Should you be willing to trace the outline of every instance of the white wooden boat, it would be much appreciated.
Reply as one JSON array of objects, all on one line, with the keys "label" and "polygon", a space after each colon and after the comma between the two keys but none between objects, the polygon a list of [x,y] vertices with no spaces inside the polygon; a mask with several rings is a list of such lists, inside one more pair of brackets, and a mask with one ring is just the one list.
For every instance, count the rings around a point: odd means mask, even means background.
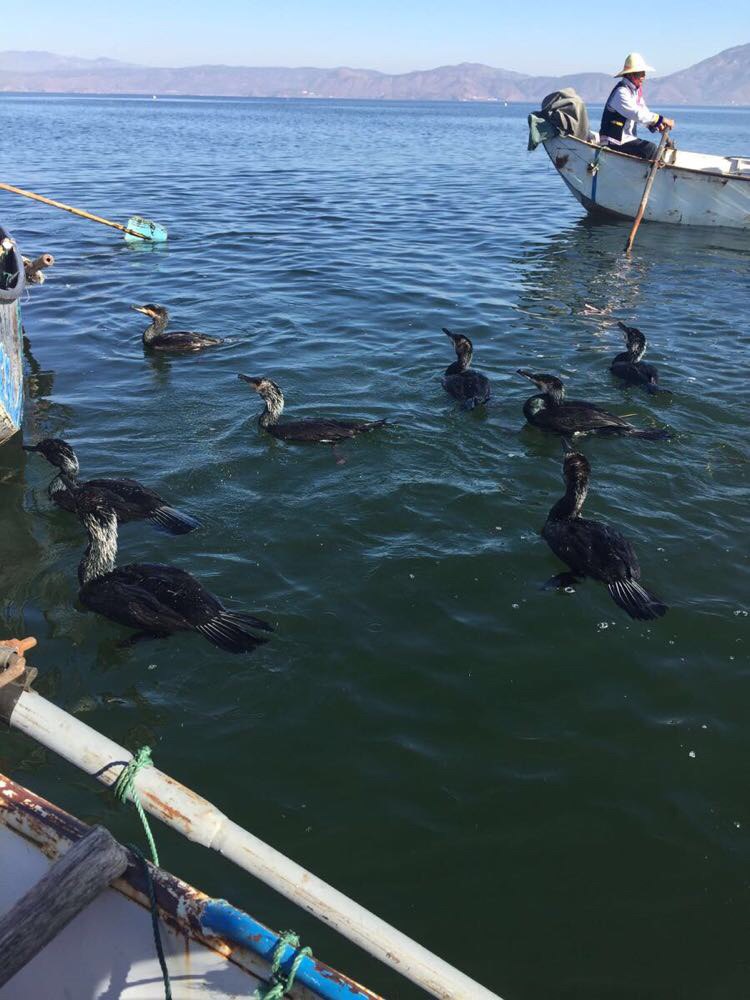
[{"label": "white wooden boat", "polygon": [[[0,1000],[157,1000],[165,994],[152,934],[146,873],[150,871],[173,1000],[236,1000],[240,997],[264,997],[272,985],[285,984],[296,962],[295,979],[283,993],[294,1000],[383,1000],[379,995],[307,954],[225,900],[212,899],[158,867],[150,866],[117,843],[102,827],[92,828],[0,773]],[[149,764],[133,775],[127,796],[190,840],[215,851],[269,885],[417,985],[436,1000],[501,1000],[498,996],[237,825],[207,800]],[[34,642],[0,641],[0,720],[58,754],[105,785],[113,784],[132,760],[132,754],[30,689],[37,672],[27,665],[21,650]],[[279,960],[282,979],[272,980],[273,959]],[[94,883],[92,872],[97,866],[100,874]]]},{"label": "white wooden boat", "polygon": [[[750,157],[723,157],[676,150],[667,152],[666,163],[658,170],[644,216],[644,220],[695,226],[725,227],[750,230]],[[554,166],[574,196],[591,214],[603,214],[626,219],[635,218],[651,166],[651,162],[596,143],[560,134],[546,140],[543,144]]]},{"label": "white wooden boat", "polygon": [[23,414],[23,388],[22,333],[20,303],[25,284],[24,268],[20,254],[6,231],[0,226],[0,445],[19,430]]},{"label": "white wooden boat", "polygon": [[[98,895],[43,948],[0,988],[1,1000],[95,1000],[157,1000],[164,995],[161,972],[154,945],[147,887],[142,864],[130,853],[126,871]],[[214,900],[162,869],[150,869],[159,910],[162,941],[174,999],[224,1000],[265,994],[270,976],[270,958],[279,941],[277,935],[225,901]],[[12,911],[12,907],[92,829],[53,804],[0,773],[0,918]],[[285,995],[295,1000],[383,1000],[379,996],[316,959],[308,959],[308,968]],[[0,958],[0,985],[4,978]]]}]

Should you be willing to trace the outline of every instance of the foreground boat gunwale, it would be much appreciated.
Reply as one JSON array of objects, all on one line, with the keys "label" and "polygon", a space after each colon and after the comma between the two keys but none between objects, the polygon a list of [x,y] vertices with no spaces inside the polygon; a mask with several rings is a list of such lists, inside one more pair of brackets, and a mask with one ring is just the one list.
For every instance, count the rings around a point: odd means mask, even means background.
[{"label": "foreground boat gunwale", "polygon": [[[177,935],[189,938],[261,981],[268,981],[273,953],[279,941],[279,935],[246,913],[224,900],[214,899],[167,871],[148,864],[161,920]],[[90,832],[91,827],[63,809],[0,772],[0,824],[30,843],[53,862],[66,853],[70,846]],[[379,996],[333,968],[314,958],[305,956],[297,974],[297,981],[288,996],[302,1000],[311,997],[327,1000],[383,1000]],[[148,889],[141,862],[126,848],[130,865],[123,876],[112,883],[111,889],[149,911]],[[287,945],[281,967],[286,971],[296,951]]]}]

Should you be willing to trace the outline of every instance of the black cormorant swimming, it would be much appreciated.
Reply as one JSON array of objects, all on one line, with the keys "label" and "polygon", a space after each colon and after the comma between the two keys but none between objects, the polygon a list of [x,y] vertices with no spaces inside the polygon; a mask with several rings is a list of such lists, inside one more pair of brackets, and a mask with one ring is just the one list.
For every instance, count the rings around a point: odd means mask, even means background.
[{"label": "black cormorant swimming", "polygon": [[611,372],[628,383],[644,387],[649,393],[655,393],[659,391],[658,382],[659,378],[657,368],[652,364],[642,361],[646,348],[646,339],[643,333],[638,329],[618,321],[618,325],[624,333],[626,342],[626,351],[619,354],[615,357],[611,365]]},{"label": "black cormorant swimming", "polygon": [[172,507],[154,491],[131,479],[95,479],[82,483],[78,482],[79,462],[73,449],[64,439],[48,438],[40,441],[35,445],[23,445],[26,451],[39,453],[60,471],[49,484],[48,491],[51,500],[59,507],[70,512],[76,512],[76,502],[68,484],[73,483],[77,490],[96,489],[102,494],[115,512],[119,523],[147,519],[173,534],[185,534],[200,526],[200,522],[188,515]]},{"label": "black cormorant swimming", "polygon": [[576,582],[578,578],[588,577],[605,583],[613,600],[634,619],[647,620],[662,617],[668,609],[664,603],[640,584],[640,567],[633,547],[618,530],[604,523],[581,518],[580,514],[588,489],[590,466],[584,455],[574,451],[570,445],[564,442],[563,474],[566,486],[565,495],[551,508],[541,533],[555,555],[570,567],[571,572],[561,574],[551,580],[550,584],[562,586]]},{"label": "black cormorant swimming", "polygon": [[554,376],[546,374],[535,374],[526,370],[518,370],[518,374],[535,383],[541,392],[529,398],[524,404],[523,411],[528,422],[537,428],[569,436],[578,434],[623,435],[653,440],[669,438],[671,433],[666,429],[638,429],[623,418],[602,409],[591,403],[578,400],[565,400],[565,390],[562,381]]},{"label": "black cormorant swimming", "polygon": [[223,339],[198,332],[186,331],[165,332],[169,321],[169,315],[166,307],[149,303],[141,306],[131,306],[134,310],[151,318],[152,322],[143,334],[143,343],[145,348],[158,351],[184,353],[196,352],[223,343]]},{"label": "black cormorant swimming", "polygon": [[259,426],[273,436],[282,440],[296,442],[314,442],[335,444],[360,434],[370,432],[386,424],[386,419],[370,421],[317,418],[277,423],[284,408],[284,397],[280,388],[274,381],[265,377],[252,377],[239,373],[238,378],[247,383],[258,393],[265,402],[265,406],[259,418]]},{"label": "black cormorant swimming", "polygon": [[442,383],[446,391],[461,404],[462,409],[470,410],[479,405],[486,403],[490,397],[490,383],[486,376],[470,369],[473,352],[473,346],[471,340],[464,335],[451,333],[447,328],[442,328],[444,333],[452,340],[457,358],[445,371]]},{"label": "black cormorant swimming", "polygon": [[143,639],[162,638],[179,631],[196,631],[217,647],[231,653],[249,652],[268,640],[253,633],[257,630],[274,631],[267,622],[248,613],[229,611],[189,573],[170,565],[138,563],[115,567],[117,552],[117,516],[103,493],[93,488],[78,490],[73,487],[77,512],[88,534],[88,544],[78,568],[80,602],[88,609],[137,631],[124,643],[128,645]]}]

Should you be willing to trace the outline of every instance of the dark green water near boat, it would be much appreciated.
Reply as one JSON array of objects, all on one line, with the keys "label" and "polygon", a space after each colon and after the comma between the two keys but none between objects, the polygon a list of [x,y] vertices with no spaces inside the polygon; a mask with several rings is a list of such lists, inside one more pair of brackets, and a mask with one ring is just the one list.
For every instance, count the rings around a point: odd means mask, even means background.
[{"label": "dark green water near boat", "polygon": [[[205,522],[202,531],[175,539],[138,524],[121,529],[120,561],[168,561],[191,571],[233,607],[256,611],[279,628],[271,642],[251,657],[229,657],[193,635],[121,650],[124,629],[77,609],[75,571],[84,544],[81,527],[46,498],[51,468],[13,443],[0,450],[0,585],[3,635],[34,633],[40,692],[126,746],[153,745],[156,764],[214,801],[239,822],[509,1000],[735,999],[748,993],[750,610],[747,515],[750,460],[747,375],[750,254],[748,235],[644,225],[630,261],[621,254],[628,227],[588,223],[542,152],[525,153],[525,108],[468,105],[2,98],[2,178],[118,220],[138,212],[170,227],[166,247],[129,247],[110,231],[8,195],[0,197],[0,216],[27,255],[50,250],[58,259],[45,287],[33,289],[23,311],[31,348],[25,440],[63,436],[78,450],[84,476],[135,476]],[[530,386],[514,374],[518,366],[561,374],[575,397],[595,400],[641,425],[669,425],[673,441],[595,440],[582,445],[593,467],[587,515],[616,522],[638,548],[645,582],[672,606],[661,622],[633,623],[590,581],[569,594],[543,592],[539,585],[562,568],[538,535],[548,509],[562,492],[560,442],[524,426],[521,408]],[[422,995],[288,904],[207,852],[157,829],[164,866],[276,927],[293,926],[320,956],[391,998]],[[140,839],[137,820],[98,786],[13,733],[0,740],[0,767],[88,821],[104,821],[122,840]],[[393,426],[341,448],[286,446],[257,432],[258,398],[235,378],[237,372],[273,377],[285,390],[288,416],[388,417]],[[142,319],[129,304],[166,303],[176,327],[228,336],[225,347],[193,358],[150,358],[141,349]],[[685,149],[746,155],[750,111],[679,110],[676,138]],[[453,356],[442,325],[470,335],[477,367],[492,379],[492,405],[470,415],[454,409],[438,378]],[[670,396],[648,396],[615,383],[607,367],[622,345],[616,319],[642,327]]]}]

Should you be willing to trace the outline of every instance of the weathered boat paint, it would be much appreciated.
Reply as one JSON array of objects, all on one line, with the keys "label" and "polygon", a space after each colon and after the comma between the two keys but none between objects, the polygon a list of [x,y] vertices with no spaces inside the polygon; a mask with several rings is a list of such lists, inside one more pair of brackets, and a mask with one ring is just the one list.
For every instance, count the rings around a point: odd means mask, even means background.
[{"label": "weathered boat paint", "polygon": [[[218,956],[237,970],[220,977],[223,986],[200,996],[213,997],[234,996],[239,982],[244,996],[268,980],[273,953],[279,941],[277,934],[224,900],[215,900],[166,871],[149,866],[161,921],[176,947],[167,948],[168,966],[175,983],[184,988],[200,983],[209,966],[216,970]],[[50,864],[65,854],[71,845],[88,833],[90,828],[75,817],[0,773],[0,843],[2,831],[12,831],[29,844],[33,844]],[[383,1000],[379,996],[318,960],[305,958],[297,973],[296,984],[288,994],[294,1000]],[[124,876],[114,882],[110,890],[144,909],[149,909],[148,890],[142,865],[129,851],[130,864]],[[3,997],[23,996],[25,975],[13,988],[14,979],[3,993]],[[155,954],[147,957],[152,984],[159,979]],[[131,917],[138,926],[148,927],[148,916],[139,909]],[[288,972],[295,953],[293,949],[287,948],[281,970]],[[133,960],[138,959],[138,979],[144,978],[143,959],[134,948]],[[5,843],[4,867],[12,863],[13,846]],[[75,972],[59,969],[60,979],[75,978]],[[0,891],[0,914],[9,908]],[[53,941],[47,948],[60,948]],[[123,996],[132,996],[127,986]]]},{"label": "weathered boat paint", "polygon": [[25,286],[24,268],[20,254],[6,231],[0,226],[0,272],[2,276],[0,283],[0,445],[19,430],[23,415],[22,331],[20,302]]},{"label": "weathered boat paint", "polygon": [[[644,217],[645,220],[692,226],[723,227],[750,230],[750,158],[713,156],[677,150],[657,172]],[[560,135],[545,141],[544,147],[558,172],[575,197],[591,214],[604,214],[627,219],[635,218],[651,165],[649,161],[569,136]]]},{"label": "weathered boat paint", "polygon": [[[133,780],[145,812],[157,817],[193,841],[215,850],[277,891],[422,988],[437,1000],[499,1000],[499,996],[475,981],[235,823],[210,802],[153,766],[140,769]],[[0,688],[0,715],[16,730],[38,741],[106,785],[112,785],[132,756],[129,752],[35,692],[24,689],[21,681]]]}]

